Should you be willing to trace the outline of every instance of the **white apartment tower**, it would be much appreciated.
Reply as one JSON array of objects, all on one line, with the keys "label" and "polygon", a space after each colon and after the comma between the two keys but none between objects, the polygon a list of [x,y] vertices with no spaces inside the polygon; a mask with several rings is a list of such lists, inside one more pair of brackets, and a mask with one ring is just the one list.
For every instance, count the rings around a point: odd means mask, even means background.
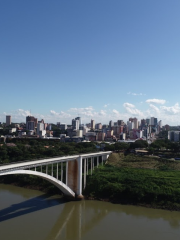
[{"label": "white apartment tower", "polygon": [[39,135],[40,131],[43,131],[44,129],[44,123],[37,123],[37,135]]}]

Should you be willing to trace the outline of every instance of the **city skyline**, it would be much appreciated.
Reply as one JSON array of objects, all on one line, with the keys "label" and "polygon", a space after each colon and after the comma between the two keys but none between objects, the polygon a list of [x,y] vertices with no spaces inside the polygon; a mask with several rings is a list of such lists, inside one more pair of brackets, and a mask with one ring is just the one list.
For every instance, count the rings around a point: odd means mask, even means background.
[{"label": "city skyline", "polygon": [[[176,125],[180,125],[180,123],[176,118],[175,121],[167,121],[174,118],[171,114],[169,118],[162,113],[166,107],[165,105],[161,105],[158,109],[154,104],[150,104],[156,100],[158,101],[162,101],[164,100],[152,99],[147,101],[151,106],[152,110],[150,112],[150,108],[144,113],[137,109],[135,107],[133,104],[127,103],[124,104],[124,108],[126,109],[126,112],[121,113],[114,109],[112,110],[108,109],[108,104],[103,107],[105,108],[98,112],[92,107],[82,108],[71,108],[65,112],[61,111],[62,112],[56,112],[52,109],[48,115],[46,115],[33,113],[31,110],[26,110],[20,109],[13,111],[9,114],[6,112],[0,115],[0,122],[5,122],[6,115],[10,115],[12,118],[12,122],[24,122],[27,116],[34,116],[40,119],[45,119],[47,122],[56,124],[58,122],[69,124],[71,124],[71,120],[78,117],[81,117],[82,123],[90,123],[91,119],[95,120],[95,124],[99,122],[103,124],[108,124],[111,119],[114,123],[115,122],[120,119],[126,122],[132,117],[136,117],[139,120],[144,119],[148,119],[152,117],[155,117],[163,121],[163,124]],[[176,109],[172,109],[173,112]]]},{"label": "city skyline", "polygon": [[[58,121],[56,122],[47,122],[46,119],[35,117],[37,116],[33,116],[31,113],[25,117],[23,121],[16,122],[14,121],[13,120],[11,115],[6,115],[5,121],[0,121],[1,125],[3,122],[7,126],[11,125],[11,123],[15,124],[18,123],[22,123],[26,124],[26,128],[28,128],[27,126],[27,122],[31,123],[34,122],[33,129],[36,125],[37,128],[37,123],[43,123],[43,125],[46,121],[46,124],[65,125],[71,125],[73,129],[79,129],[80,126],[90,125],[89,126],[90,129],[95,129],[95,126],[100,124],[102,128],[103,125],[108,125],[112,126],[116,125],[120,126],[121,125],[127,125],[130,123],[128,122],[133,122],[135,129],[138,129],[138,126],[144,124],[143,122],[145,122],[149,125],[160,125],[159,124],[159,122],[162,128],[162,125],[162,120],[157,118],[156,116],[151,117],[147,118],[148,117],[142,118],[130,117],[126,120],[122,119],[114,119],[116,120],[109,119],[108,122],[104,123],[105,122],[99,122],[94,119],[89,119],[89,121],[83,123],[81,116],[76,117],[72,119],[69,119],[70,123]],[[154,121],[156,121],[156,123],[154,124]],[[167,125],[165,124],[163,124],[163,125]]]},{"label": "city skyline", "polygon": [[69,124],[71,120],[79,115],[85,123],[92,118],[97,122],[107,123],[112,120],[122,119],[126,122],[129,117],[146,118],[154,116],[162,120],[163,124],[180,125],[180,110],[179,87],[180,70],[179,66],[180,58],[180,36],[179,27],[180,17],[179,12],[180,2],[176,0],[172,2],[168,0],[148,1],[138,0],[122,1],[116,0],[112,1],[106,0],[94,1],[47,1],[39,2],[35,1],[27,2],[22,0],[14,1],[0,1],[0,21],[4,23],[0,27],[1,35],[0,42],[1,48],[0,61],[1,69],[0,73],[1,89],[0,122],[5,121],[5,115],[11,115],[15,122],[21,122],[30,113],[40,119],[44,118],[48,122],[56,123],[60,121]]}]

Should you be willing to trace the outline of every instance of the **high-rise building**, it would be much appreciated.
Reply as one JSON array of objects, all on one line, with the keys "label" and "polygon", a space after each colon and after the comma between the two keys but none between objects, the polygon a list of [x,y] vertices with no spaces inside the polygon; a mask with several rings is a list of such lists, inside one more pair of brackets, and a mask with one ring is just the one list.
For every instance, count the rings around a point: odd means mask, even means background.
[{"label": "high-rise building", "polygon": [[138,119],[136,118],[135,117],[133,123],[134,121],[134,129],[138,129]]},{"label": "high-rise building", "polygon": [[162,120],[160,120],[158,124],[161,129],[162,127]]},{"label": "high-rise building", "polygon": [[109,129],[111,129],[114,125],[114,123],[111,119],[109,122]]},{"label": "high-rise building", "polygon": [[150,120],[150,125],[154,125],[154,117],[151,117]]},{"label": "high-rise building", "polygon": [[138,119],[136,118],[129,118],[129,121],[134,123],[134,129],[138,129]]},{"label": "high-rise building", "polygon": [[6,126],[12,125],[11,124],[11,117],[12,116],[8,115],[6,117]]},{"label": "high-rise building", "polygon": [[144,127],[146,124],[146,120],[145,119],[141,119],[141,127]]},{"label": "high-rise building", "polygon": [[131,131],[129,130],[134,129],[134,122],[128,121],[127,122],[128,131]]},{"label": "high-rise building", "polygon": [[72,129],[75,130],[79,130],[79,120],[72,119]]},{"label": "high-rise building", "polygon": [[66,130],[67,128],[67,124],[63,123],[65,124],[61,123],[60,128],[62,130]]},{"label": "high-rise building", "polygon": [[158,119],[156,118],[154,118],[154,125],[157,126],[158,124]]},{"label": "high-rise building", "polygon": [[81,117],[76,117],[75,120],[79,120],[79,126],[83,125],[82,124],[82,122]]},{"label": "high-rise building", "polygon": [[118,120],[117,123],[118,127],[119,126],[124,124],[123,120]]},{"label": "high-rise building", "polygon": [[38,123],[43,123],[44,125],[44,119],[40,119],[42,120],[38,121]]},{"label": "high-rise building", "polygon": [[38,123],[37,126],[37,135],[40,135],[40,131],[43,131],[44,129],[44,123],[40,122],[42,123]]},{"label": "high-rise building", "polygon": [[[37,127],[37,118],[34,118],[34,116],[27,116],[26,119],[26,129],[30,130],[28,128],[28,122],[34,122],[34,128]],[[34,130],[34,129],[33,128],[33,130]]]},{"label": "high-rise building", "polygon": [[150,119],[146,119],[147,126],[148,125],[150,125]]},{"label": "high-rise building", "polygon": [[26,129],[30,131],[34,131],[35,127],[35,125],[34,121],[28,121],[26,124]]},{"label": "high-rise building", "polygon": [[95,129],[95,120],[92,120],[91,118],[91,129]]},{"label": "high-rise building", "polygon": [[101,123],[97,123],[95,126],[95,129],[100,129],[98,130],[102,129],[102,124]]},{"label": "high-rise building", "polygon": [[168,131],[168,138],[170,141],[179,142],[180,140],[180,131]]}]

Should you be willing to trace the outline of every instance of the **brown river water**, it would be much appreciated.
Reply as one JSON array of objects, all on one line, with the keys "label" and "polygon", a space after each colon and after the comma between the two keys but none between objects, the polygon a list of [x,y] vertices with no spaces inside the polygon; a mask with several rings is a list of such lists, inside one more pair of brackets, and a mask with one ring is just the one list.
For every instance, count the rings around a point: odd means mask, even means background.
[{"label": "brown river water", "polygon": [[160,210],[134,206],[115,204],[105,202],[86,200],[75,202],[66,202],[57,195],[53,196],[50,196],[39,191],[27,189],[9,185],[0,184],[0,240],[74,240],[146,240],[180,240],[180,212],[173,212],[165,210]]}]

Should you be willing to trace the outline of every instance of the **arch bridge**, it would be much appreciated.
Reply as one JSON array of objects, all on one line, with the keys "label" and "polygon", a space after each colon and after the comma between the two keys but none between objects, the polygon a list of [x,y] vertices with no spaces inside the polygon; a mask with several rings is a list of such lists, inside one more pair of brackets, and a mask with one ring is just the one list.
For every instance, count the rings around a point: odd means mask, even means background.
[{"label": "arch bridge", "polygon": [[86,187],[86,176],[93,173],[94,168],[99,166],[99,164],[104,164],[104,161],[106,161],[111,151],[101,152],[85,154],[53,158],[28,161],[13,163],[5,165],[0,165],[0,176],[14,174],[23,174],[34,175],[42,178],[52,183],[62,191],[65,196],[72,198],[83,198],[82,193],[82,189]]}]

